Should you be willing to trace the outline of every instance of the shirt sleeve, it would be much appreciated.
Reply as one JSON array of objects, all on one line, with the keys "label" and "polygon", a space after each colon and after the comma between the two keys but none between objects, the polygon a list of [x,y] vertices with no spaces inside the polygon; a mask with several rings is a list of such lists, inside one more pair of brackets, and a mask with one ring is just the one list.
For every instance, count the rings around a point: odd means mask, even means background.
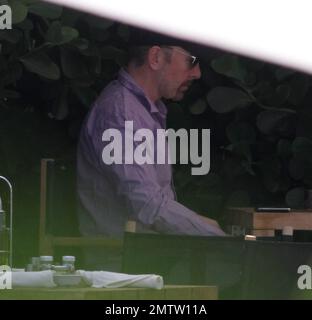
[{"label": "shirt sleeve", "polygon": [[[158,183],[156,165],[152,164],[137,164],[134,160],[134,164],[125,164],[124,158],[125,156],[123,149],[122,164],[105,164],[102,158],[102,153],[103,149],[108,142],[102,142],[103,131],[107,128],[117,129],[121,133],[124,141],[125,127],[125,120],[121,114],[115,114],[106,119],[97,118],[91,131],[90,136],[94,150],[100,163],[100,168],[105,171],[105,176],[109,177],[110,181],[116,188],[117,194],[125,200],[131,219],[134,219],[158,232],[176,234],[209,236],[216,235],[224,235],[224,232],[216,226],[207,223],[205,224],[197,214],[173,199],[166,192]],[[145,126],[140,121],[133,120],[134,131]],[[137,143],[134,142],[133,149],[137,148]]]}]

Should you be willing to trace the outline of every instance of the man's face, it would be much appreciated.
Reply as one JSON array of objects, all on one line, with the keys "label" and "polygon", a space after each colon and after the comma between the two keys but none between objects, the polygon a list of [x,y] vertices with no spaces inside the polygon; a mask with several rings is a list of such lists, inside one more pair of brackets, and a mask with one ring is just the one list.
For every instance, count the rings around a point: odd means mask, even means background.
[{"label": "man's face", "polygon": [[170,50],[171,55],[161,71],[160,83],[159,87],[160,89],[160,93],[163,98],[170,99],[177,101],[181,100],[188,89],[192,83],[193,80],[200,78],[201,74],[200,68],[198,63],[194,62],[195,57],[182,48],[172,46],[163,48],[163,50]]}]

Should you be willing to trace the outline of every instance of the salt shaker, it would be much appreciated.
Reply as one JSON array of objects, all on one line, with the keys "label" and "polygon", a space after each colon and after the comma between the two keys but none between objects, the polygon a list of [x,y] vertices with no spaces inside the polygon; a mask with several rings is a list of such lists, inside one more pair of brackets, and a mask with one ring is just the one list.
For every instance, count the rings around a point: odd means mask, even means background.
[{"label": "salt shaker", "polygon": [[32,270],[35,271],[39,271],[40,269],[40,257],[32,257],[31,260]]},{"label": "salt shaker", "polygon": [[52,270],[53,260],[53,256],[40,256],[40,270]]},{"label": "salt shaker", "polygon": [[63,256],[62,259],[62,265],[67,267],[67,272],[70,273],[74,273],[75,271],[75,260],[76,260],[74,256]]}]

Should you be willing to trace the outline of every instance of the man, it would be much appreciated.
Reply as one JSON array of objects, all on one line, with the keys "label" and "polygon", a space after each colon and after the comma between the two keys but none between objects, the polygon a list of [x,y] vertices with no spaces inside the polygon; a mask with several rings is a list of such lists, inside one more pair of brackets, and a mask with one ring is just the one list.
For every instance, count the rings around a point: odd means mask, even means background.
[{"label": "man", "polygon": [[[162,233],[209,236],[214,235],[224,235],[217,222],[199,215],[177,202],[173,186],[171,168],[170,164],[126,163],[125,150],[122,150],[122,163],[105,163],[103,156],[103,150],[110,143],[103,139],[105,130],[118,130],[122,136],[124,142],[127,132],[126,121],[131,121],[134,131],[144,128],[151,130],[155,136],[157,129],[164,129],[166,124],[166,108],[161,99],[181,100],[193,81],[200,78],[201,72],[197,58],[188,51],[186,46],[174,39],[156,34],[142,32],[143,36],[136,32],[135,38],[129,51],[129,62],[126,68],[120,70],[117,80],[111,82],[103,91],[90,111],[82,128],[78,150],[78,190],[80,206],[80,224],[82,234],[95,236],[100,235],[122,238],[126,222],[130,220],[135,220],[146,228]],[[132,145],[123,146],[134,150],[140,144],[135,140]]]}]

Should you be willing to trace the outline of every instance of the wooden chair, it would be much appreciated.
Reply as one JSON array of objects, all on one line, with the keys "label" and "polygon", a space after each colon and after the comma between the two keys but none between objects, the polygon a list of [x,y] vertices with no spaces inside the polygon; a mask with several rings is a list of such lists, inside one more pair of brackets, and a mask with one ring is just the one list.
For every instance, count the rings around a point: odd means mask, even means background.
[{"label": "wooden chair", "polygon": [[74,248],[88,246],[99,246],[111,249],[120,249],[122,246],[122,241],[119,239],[100,237],[86,237],[79,235],[76,211],[75,164],[74,163],[67,165],[54,159],[41,159],[41,165],[40,200],[39,247],[39,251],[40,255],[54,255],[55,247],[61,247]]}]

